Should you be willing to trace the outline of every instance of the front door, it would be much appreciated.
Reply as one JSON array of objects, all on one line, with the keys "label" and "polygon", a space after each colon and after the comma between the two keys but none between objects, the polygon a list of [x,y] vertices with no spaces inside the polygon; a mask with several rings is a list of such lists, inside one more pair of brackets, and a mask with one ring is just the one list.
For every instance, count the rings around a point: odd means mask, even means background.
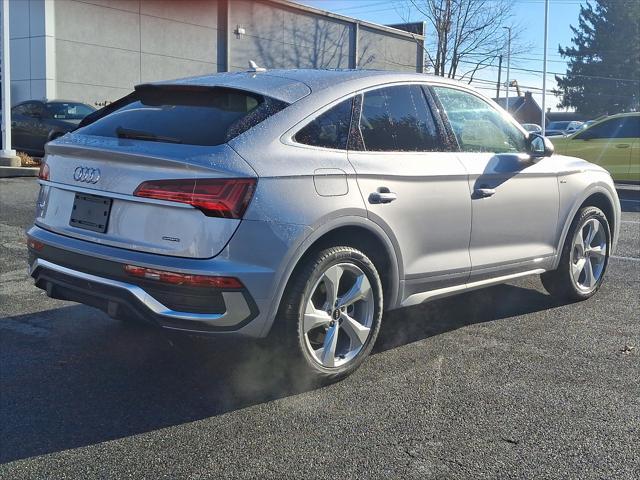
[{"label": "front door", "polygon": [[[633,139],[633,127],[638,125],[638,117],[615,117],[596,124],[574,136],[571,140],[567,142],[568,146],[567,154],[581,158],[606,168],[616,180],[629,180]],[[635,135],[638,136],[637,129]]]},{"label": "front door", "polygon": [[469,174],[467,195],[471,198],[473,218],[470,245],[471,268],[470,282],[547,266],[552,260],[555,253],[559,203],[558,181],[552,158],[545,158],[533,163],[526,153],[527,148],[526,133],[515,125],[512,119],[478,96],[468,91],[451,87],[434,87],[435,92],[443,107],[460,149],[458,156]]},{"label": "front door", "polygon": [[471,221],[471,202],[468,193],[467,174],[456,153],[443,151],[442,122],[435,120],[428,102],[430,93],[417,84],[405,84],[366,91],[356,104],[362,107],[357,109],[354,121],[359,122],[354,129],[359,138],[358,149],[349,148],[348,156],[356,171],[358,184],[367,207],[370,219],[382,226],[399,247],[403,277],[404,298],[419,292],[465,283],[470,269],[468,249]]}]

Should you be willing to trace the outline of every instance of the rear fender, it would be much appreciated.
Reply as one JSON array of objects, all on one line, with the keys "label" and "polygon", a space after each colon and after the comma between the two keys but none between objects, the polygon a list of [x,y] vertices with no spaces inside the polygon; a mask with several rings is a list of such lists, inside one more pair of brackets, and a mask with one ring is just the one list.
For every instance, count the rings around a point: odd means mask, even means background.
[{"label": "rear fender", "polygon": [[363,216],[344,216],[319,224],[300,244],[295,250],[295,252],[284,264],[283,271],[277,276],[280,280],[264,324],[262,335],[266,336],[270,330],[276,317],[286,287],[295,268],[303,257],[315,243],[318,240],[326,234],[341,227],[364,227],[378,237],[384,245],[390,260],[391,268],[389,275],[389,281],[391,290],[389,298],[395,299],[390,306],[385,306],[385,309],[395,307],[399,302],[399,283],[400,276],[398,258],[394,245],[382,228]]}]

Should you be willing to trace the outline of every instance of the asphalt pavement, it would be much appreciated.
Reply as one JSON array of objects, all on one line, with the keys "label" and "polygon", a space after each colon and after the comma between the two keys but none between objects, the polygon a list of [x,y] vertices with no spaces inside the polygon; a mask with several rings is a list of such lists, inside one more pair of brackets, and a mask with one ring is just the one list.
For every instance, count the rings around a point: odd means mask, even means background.
[{"label": "asphalt pavement", "polygon": [[374,354],[350,377],[334,385],[316,389],[302,381],[285,385],[279,380],[284,361],[253,342],[197,339],[150,329],[127,326],[91,308],[47,298],[26,276],[24,229],[31,223],[37,190],[36,179],[2,179],[0,191],[0,478],[155,478],[564,478],[640,479],[640,188],[620,189],[624,213],[619,248],[611,262],[603,288],[591,300],[573,304],[557,304],[546,294],[537,276],[386,314]]}]

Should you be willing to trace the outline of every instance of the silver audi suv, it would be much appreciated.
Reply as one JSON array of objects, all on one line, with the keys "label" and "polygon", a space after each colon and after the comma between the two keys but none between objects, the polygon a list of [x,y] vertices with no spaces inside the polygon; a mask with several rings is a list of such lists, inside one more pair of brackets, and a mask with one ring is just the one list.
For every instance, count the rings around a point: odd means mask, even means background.
[{"label": "silver audi suv", "polygon": [[78,130],[48,144],[41,172],[35,224],[28,232],[29,266],[36,285],[50,296],[95,306],[118,319],[139,321],[169,329],[228,336],[266,337],[290,354],[297,371],[321,380],[334,380],[354,371],[372,349],[385,311],[538,273],[550,294],[570,300],[587,299],[599,289],[620,230],[620,205],[611,177],[604,169],[579,159],[554,154],[550,141],[525,131],[510,116],[469,86],[426,75],[375,71],[275,70],[219,74],[137,86],[134,92],[84,119]]}]

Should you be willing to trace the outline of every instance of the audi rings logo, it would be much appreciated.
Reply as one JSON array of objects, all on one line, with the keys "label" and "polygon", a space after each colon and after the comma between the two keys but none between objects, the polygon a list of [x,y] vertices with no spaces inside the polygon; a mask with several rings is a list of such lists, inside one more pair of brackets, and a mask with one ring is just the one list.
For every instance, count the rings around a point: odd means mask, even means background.
[{"label": "audi rings logo", "polygon": [[96,168],[92,168],[83,166],[77,166],[74,171],[73,177],[75,181],[93,184],[95,184],[100,180],[101,174],[100,170]]}]

